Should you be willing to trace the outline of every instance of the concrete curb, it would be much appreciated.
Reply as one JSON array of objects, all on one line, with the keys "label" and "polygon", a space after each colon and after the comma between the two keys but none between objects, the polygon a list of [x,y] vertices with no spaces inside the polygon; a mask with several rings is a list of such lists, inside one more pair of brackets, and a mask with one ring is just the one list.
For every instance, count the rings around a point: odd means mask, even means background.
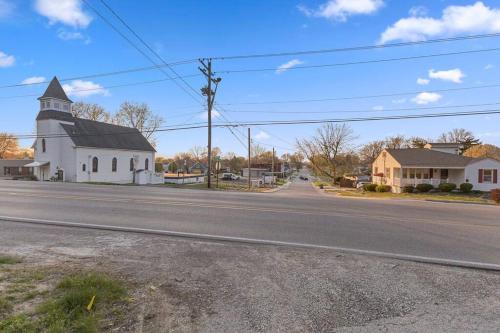
[{"label": "concrete curb", "polygon": [[302,248],[310,248],[328,250],[350,254],[365,255],[408,261],[438,265],[482,270],[500,272],[500,265],[494,264],[438,258],[384,252],[331,246],[291,242],[267,240],[247,238],[183,232],[129,227],[124,227],[61,221],[13,217],[4,216],[0,216],[0,221],[6,222],[25,223],[54,226],[79,228],[123,232],[136,233],[167,236],[212,241],[217,241],[248,244],[295,247]]}]

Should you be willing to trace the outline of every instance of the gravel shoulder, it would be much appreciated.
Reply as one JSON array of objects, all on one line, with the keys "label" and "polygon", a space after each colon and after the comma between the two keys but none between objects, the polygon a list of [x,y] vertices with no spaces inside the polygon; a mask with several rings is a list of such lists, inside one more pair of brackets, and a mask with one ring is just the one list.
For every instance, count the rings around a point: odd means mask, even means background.
[{"label": "gravel shoulder", "polygon": [[23,268],[53,272],[54,279],[60,278],[62,272],[87,271],[108,272],[128,282],[132,299],[126,320],[108,330],[124,332],[398,332],[433,332],[437,331],[456,332],[496,332],[500,324],[500,273],[423,264],[364,256],[340,254],[333,251],[270,246],[255,246],[231,243],[199,241],[158,236],[0,222],[0,253],[23,257]]}]

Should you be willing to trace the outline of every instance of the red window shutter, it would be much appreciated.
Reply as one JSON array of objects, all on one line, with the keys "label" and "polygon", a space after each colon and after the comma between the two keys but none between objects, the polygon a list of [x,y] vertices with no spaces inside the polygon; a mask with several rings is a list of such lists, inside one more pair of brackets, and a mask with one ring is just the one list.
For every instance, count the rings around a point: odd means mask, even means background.
[{"label": "red window shutter", "polygon": [[495,169],[493,171],[493,183],[495,183],[495,185],[498,181],[498,171],[499,170]]},{"label": "red window shutter", "polygon": [[479,169],[478,172],[478,183],[482,183],[483,181],[483,169]]}]

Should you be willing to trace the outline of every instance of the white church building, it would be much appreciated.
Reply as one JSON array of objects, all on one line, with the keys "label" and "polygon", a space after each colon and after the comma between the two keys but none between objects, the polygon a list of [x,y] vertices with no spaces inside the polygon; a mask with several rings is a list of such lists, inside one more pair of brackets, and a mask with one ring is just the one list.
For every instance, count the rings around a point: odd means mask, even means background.
[{"label": "white church building", "polygon": [[72,102],[67,96],[56,77],[54,77],[43,95],[39,98],[40,104],[40,110],[36,119],[36,130],[37,138],[33,144],[34,152],[34,162],[25,165],[34,168],[34,173],[40,181],[96,182],[127,183],[137,183],[142,184],[163,182],[163,174],[155,174],[154,170],[155,156],[155,150],[138,129],[73,117],[71,112]]}]

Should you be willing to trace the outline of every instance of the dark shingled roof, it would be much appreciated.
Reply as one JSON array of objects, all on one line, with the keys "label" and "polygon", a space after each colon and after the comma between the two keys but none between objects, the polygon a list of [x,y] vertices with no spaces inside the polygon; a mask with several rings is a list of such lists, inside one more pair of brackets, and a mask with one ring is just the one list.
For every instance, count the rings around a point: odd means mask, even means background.
[{"label": "dark shingled roof", "polygon": [[40,120],[53,119],[63,121],[73,122],[76,120],[75,119],[71,113],[67,112],[52,110],[42,110],[44,111],[40,111],[36,119],[36,120]]},{"label": "dark shingled roof", "polygon": [[138,129],[78,118],[74,118],[74,125],[62,124],[61,125],[71,138],[76,146],[98,148],[119,149],[145,151],[156,151]]},{"label": "dark shingled roof", "polygon": [[424,148],[411,148],[407,149],[387,149],[386,151],[398,161],[403,166],[409,166],[442,167],[464,167],[476,159],[473,158],[442,152]]},{"label": "dark shingled roof", "polygon": [[38,98],[39,100],[45,98],[54,98],[65,101],[72,102],[67,96],[61,85],[58,80],[57,77],[54,77],[49,84],[49,85],[46,90],[42,96]]},{"label": "dark shingled roof", "polygon": [[82,147],[102,148],[146,151],[156,151],[138,129],[84,119],[76,118],[70,113],[61,111],[49,110],[40,111],[36,119],[41,120],[51,119],[73,123],[69,124],[60,123],[75,145]]}]

